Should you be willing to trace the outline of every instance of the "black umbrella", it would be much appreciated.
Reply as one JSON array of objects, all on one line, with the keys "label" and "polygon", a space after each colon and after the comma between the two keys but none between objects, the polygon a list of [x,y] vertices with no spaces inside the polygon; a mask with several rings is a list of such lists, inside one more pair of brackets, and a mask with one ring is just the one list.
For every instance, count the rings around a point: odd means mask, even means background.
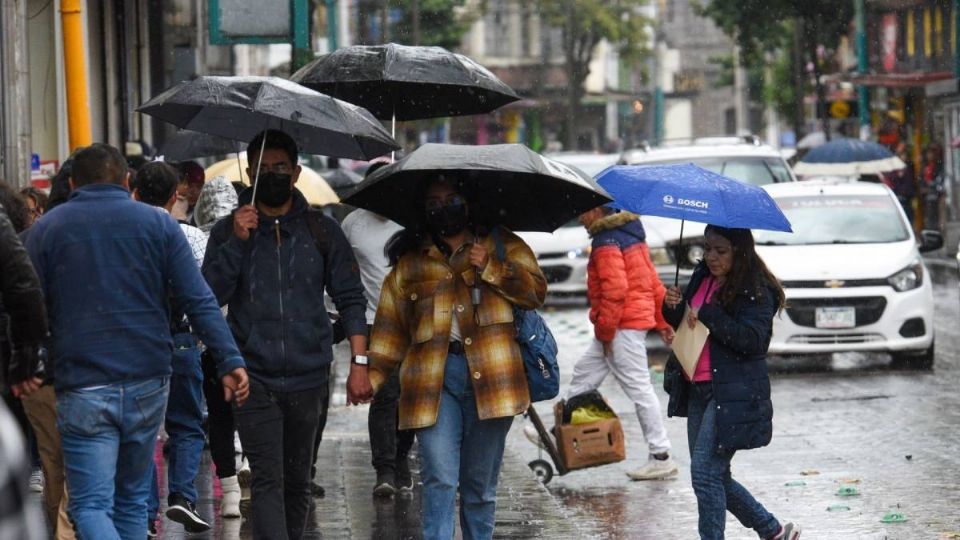
[{"label": "black umbrella", "polygon": [[182,128],[240,141],[248,142],[265,129],[279,129],[291,135],[305,153],[368,160],[398,149],[398,145],[375,118],[363,108],[331,97],[286,80],[274,77],[234,77],[205,76],[189,81],[181,82],[140,106],[137,110]]},{"label": "black umbrella", "polygon": [[319,57],[296,72],[290,79],[324,93],[364,107],[380,120],[410,120],[486,113],[520,99],[513,90],[484,67],[465,56],[453,53],[440,47],[391,45],[346,47]]},{"label": "black umbrella", "polygon": [[168,138],[161,146],[159,154],[164,156],[166,161],[179,161],[212,156],[224,155],[243,151],[246,147],[246,141],[241,141],[189,130],[181,130]]},{"label": "black umbrella", "polygon": [[502,225],[513,230],[550,232],[586,210],[610,202],[611,198],[594,180],[580,170],[546,158],[520,144],[490,145],[486,146],[426,144],[399,161],[379,169],[343,198],[343,202],[378,213],[404,226],[413,226],[422,222],[424,214],[423,201],[415,199],[422,196],[425,183],[441,175],[462,182],[474,216],[483,222]]}]

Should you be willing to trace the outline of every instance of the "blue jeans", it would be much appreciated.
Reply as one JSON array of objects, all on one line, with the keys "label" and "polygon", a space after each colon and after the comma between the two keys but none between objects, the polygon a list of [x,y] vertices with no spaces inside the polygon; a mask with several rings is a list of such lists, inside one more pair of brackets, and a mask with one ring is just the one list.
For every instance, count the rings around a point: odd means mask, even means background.
[{"label": "blue jeans", "polygon": [[699,532],[702,540],[723,540],[727,509],[746,527],[755,530],[761,538],[770,538],[779,531],[779,522],[746,489],[732,478],[730,465],[734,452],[717,452],[716,404],[713,398],[710,383],[691,385],[688,406],[688,441],[691,458],[691,475],[699,512]]},{"label": "blue jeans", "polygon": [[147,503],[153,450],[168,398],[168,378],[163,377],[61,392],[57,397],[58,428],[61,434],[66,476],[70,491],[68,510],[79,538],[102,540],[128,539],[143,540],[147,530]]},{"label": "blue jeans", "polygon": [[[169,494],[179,494],[192,503],[196,503],[197,493],[194,482],[199,471],[205,440],[205,432],[203,426],[203,375],[200,360],[200,351],[196,337],[188,334],[174,334],[174,346],[168,403],[165,418],[165,429],[168,435],[167,473]],[[152,487],[148,504],[148,519],[155,519],[159,508],[159,490],[155,462],[151,478]]]},{"label": "blue jeans", "polygon": [[421,496],[421,516],[424,540],[449,540],[454,537],[456,493],[459,485],[461,526],[464,540],[492,539],[495,520],[496,488],[507,434],[513,422],[513,417],[479,420],[477,413],[477,406],[466,358],[461,355],[450,354],[447,359],[437,421],[435,425],[417,431],[423,486]]}]

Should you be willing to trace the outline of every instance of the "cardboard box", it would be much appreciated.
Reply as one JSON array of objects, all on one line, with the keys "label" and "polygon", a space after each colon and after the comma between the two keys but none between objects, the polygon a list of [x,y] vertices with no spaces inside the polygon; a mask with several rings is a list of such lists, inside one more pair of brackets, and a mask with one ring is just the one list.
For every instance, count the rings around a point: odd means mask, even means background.
[{"label": "cardboard box", "polygon": [[577,425],[569,424],[562,424],[563,410],[562,400],[555,405],[556,433],[558,450],[564,466],[569,470],[579,469],[622,461],[626,458],[624,436],[621,424],[618,418]]}]

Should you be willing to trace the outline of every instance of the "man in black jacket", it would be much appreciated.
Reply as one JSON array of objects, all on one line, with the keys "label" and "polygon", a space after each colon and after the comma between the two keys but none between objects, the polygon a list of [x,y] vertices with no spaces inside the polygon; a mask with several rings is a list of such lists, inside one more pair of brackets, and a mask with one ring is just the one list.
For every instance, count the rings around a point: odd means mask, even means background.
[{"label": "man in black jacket", "polygon": [[[3,353],[3,378],[18,397],[38,388],[41,380],[35,378],[38,367],[41,343],[47,333],[46,313],[40,282],[11,222],[2,206],[0,206],[0,299],[9,315],[10,343],[9,357]],[[0,462],[5,464],[0,479],[0,528],[12,537],[34,539],[45,538],[42,517],[30,503],[26,488],[30,465],[25,461],[24,440],[18,431],[9,429],[14,424],[4,405],[0,404],[0,425],[6,426],[0,436]]]},{"label": "man in black jacket", "polygon": [[46,312],[39,280],[12,224],[2,206],[0,206],[0,287],[0,297],[10,320],[10,346],[9,357],[3,357],[4,381],[11,387],[15,395],[20,396],[38,388],[39,383],[35,378],[39,362],[39,351],[47,332]]},{"label": "man in black jacket", "polygon": [[355,362],[366,364],[366,339],[365,301],[357,265],[348,241],[335,221],[311,210],[302,194],[294,188],[299,173],[297,144],[285,133],[270,130],[252,140],[247,150],[252,168],[246,172],[257,181],[255,202],[252,188],[242,194],[237,212],[214,225],[204,258],[203,273],[222,306],[228,305],[228,321],[247,363],[251,379],[251,396],[244,407],[234,412],[243,448],[251,466],[254,538],[301,538],[311,503],[310,469],[315,433],[326,398],[332,353],[332,330],[323,299],[324,288],[329,292],[345,325]]}]

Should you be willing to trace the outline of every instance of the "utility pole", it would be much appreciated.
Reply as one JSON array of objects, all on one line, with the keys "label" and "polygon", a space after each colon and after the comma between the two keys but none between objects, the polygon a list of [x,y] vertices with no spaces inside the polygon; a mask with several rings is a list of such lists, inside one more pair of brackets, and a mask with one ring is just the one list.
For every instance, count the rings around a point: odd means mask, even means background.
[{"label": "utility pole", "polygon": [[798,143],[805,134],[805,119],[804,100],[805,94],[804,73],[803,50],[803,41],[802,37],[803,27],[802,19],[798,18],[794,20],[792,51],[792,73],[795,97],[794,101],[792,122],[795,133],[795,138]]},{"label": "utility pole", "polygon": [[0,172],[8,182],[17,187],[24,187],[30,185],[31,162],[31,129],[29,99],[29,76],[26,45],[26,0],[0,0],[0,52]]},{"label": "utility pole", "polygon": [[310,29],[311,25],[310,16],[311,11],[308,5],[308,0],[292,0],[293,28],[292,53],[291,56],[291,74],[308,63],[313,59],[313,53],[311,43]]},{"label": "utility pole", "polygon": [[89,146],[92,142],[89,100],[87,84],[86,63],[83,30],[83,24],[81,0],[61,0],[61,8],[65,80],[68,121],[69,148],[71,152],[80,147]]},{"label": "utility pole", "polygon": [[384,44],[389,43],[389,0],[384,0],[382,9],[381,14],[381,43]]},{"label": "utility pole", "polygon": [[412,33],[413,45],[419,46],[421,44],[420,25],[420,0],[411,0]]},{"label": "utility pole", "polygon": [[747,85],[747,74],[742,62],[742,55],[739,45],[734,45],[733,52],[734,88],[735,135],[739,136],[748,134],[750,132],[748,116],[748,109],[749,107],[747,97],[748,90]]},{"label": "utility pole", "polygon": [[[856,49],[858,60],[858,73],[862,76],[866,74],[868,70],[868,59],[866,35],[866,17],[865,0],[855,0],[856,45]],[[864,84],[858,85],[858,112],[860,128],[860,139],[865,140],[870,139],[870,127],[869,98],[868,87]],[[959,4],[960,0],[954,0]]]},{"label": "utility pole", "polygon": [[325,4],[326,8],[328,41],[328,48],[331,53],[335,51],[338,47],[338,9],[336,0],[326,0]]}]

